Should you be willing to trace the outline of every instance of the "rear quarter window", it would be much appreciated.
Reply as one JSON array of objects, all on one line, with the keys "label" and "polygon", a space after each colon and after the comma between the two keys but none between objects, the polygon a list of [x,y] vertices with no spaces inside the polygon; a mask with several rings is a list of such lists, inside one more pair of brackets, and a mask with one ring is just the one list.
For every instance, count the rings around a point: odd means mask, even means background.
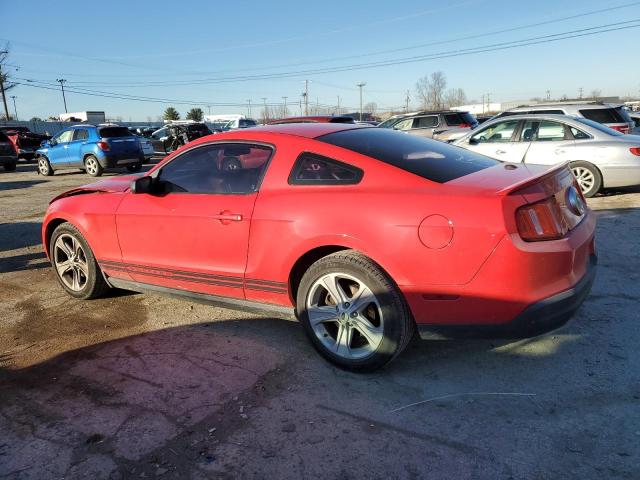
[{"label": "rear quarter window", "polygon": [[126,137],[130,137],[134,135],[125,127],[103,127],[98,130],[98,133],[101,138],[109,138]]},{"label": "rear quarter window", "polygon": [[619,113],[615,108],[599,108],[597,109],[586,109],[580,110],[580,114],[585,118],[592,120],[599,123],[625,123],[625,120]]},{"label": "rear quarter window", "polygon": [[498,161],[445,143],[399,132],[391,129],[382,129],[373,127],[339,131],[316,138],[317,140],[347,149],[373,158],[429,180],[440,183],[447,182],[498,164]]}]

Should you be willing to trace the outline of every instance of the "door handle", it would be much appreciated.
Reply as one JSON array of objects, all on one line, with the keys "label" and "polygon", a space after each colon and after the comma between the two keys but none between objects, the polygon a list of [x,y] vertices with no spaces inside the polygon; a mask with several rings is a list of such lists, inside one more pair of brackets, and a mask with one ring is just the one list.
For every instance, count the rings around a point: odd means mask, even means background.
[{"label": "door handle", "polygon": [[227,210],[225,210],[216,215],[213,215],[212,218],[218,220],[223,224],[228,224],[234,221],[237,222],[242,220],[242,214],[235,214]]},{"label": "door handle", "polygon": [[500,154],[500,155],[508,153],[506,151],[502,150],[496,150],[496,154]]}]

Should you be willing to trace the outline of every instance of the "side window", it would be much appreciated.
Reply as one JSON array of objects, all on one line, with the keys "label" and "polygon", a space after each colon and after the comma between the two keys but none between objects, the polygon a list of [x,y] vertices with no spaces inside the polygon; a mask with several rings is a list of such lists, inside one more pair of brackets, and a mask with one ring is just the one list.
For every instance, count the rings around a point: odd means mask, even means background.
[{"label": "side window", "polygon": [[152,138],[158,140],[165,136],[166,136],[167,129],[165,128],[163,128],[155,132],[151,135]]},{"label": "side window", "polygon": [[72,139],[73,134],[73,130],[67,130],[62,132],[55,137],[56,142],[59,143],[67,143],[71,141]]},{"label": "side window", "polygon": [[401,121],[393,125],[392,128],[395,130],[406,130],[410,129],[413,123],[414,118],[409,118]]},{"label": "side window", "polygon": [[74,131],[73,141],[87,140],[88,136],[88,131],[85,129],[78,129]]},{"label": "side window", "polygon": [[589,135],[578,129],[570,126],[569,129],[572,135],[575,140],[589,139],[591,138]]},{"label": "side window", "polygon": [[159,173],[159,188],[165,193],[173,192],[207,194],[249,194],[257,191],[273,152],[272,148],[259,145],[235,143],[211,144],[195,148],[187,151],[177,157],[162,168]]},{"label": "side window", "polygon": [[489,127],[482,130],[473,136],[472,139],[479,143],[498,143],[511,142],[514,133],[518,126],[519,120],[510,120],[508,121],[500,122],[492,125]]},{"label": "side window", "polygon": [[561,141],[565,140],[565,132],[564,125],[560,123],[549,121],[540,121],[534,140],[535,141]]},{"label": "side window", "polygon": [[535,140],[536,135],[540,121],[536,120],[528,120],[524,122],[524,124],[520,137],[520,141],[526,142],[530,142]]},{"label": "side window", "polygon": [[414,119],[413,128],[430,128],[434,127],[438,125],[438,116],[426,116],[424,117],[419,117]]},{"label": "side window", "polygon": [[364,171],[354,166],[316,154],[308,152],[304,152],[297,159],[288,180],[289,184],[296,185],[351,185],[359,183],[363,176]]}]

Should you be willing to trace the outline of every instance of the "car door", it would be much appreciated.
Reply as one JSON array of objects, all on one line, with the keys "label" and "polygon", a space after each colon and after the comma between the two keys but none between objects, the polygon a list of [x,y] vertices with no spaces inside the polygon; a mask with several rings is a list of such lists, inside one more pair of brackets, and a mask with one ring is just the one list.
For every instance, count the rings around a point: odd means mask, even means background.
[{"label": "car door", "polygon": [[46,154],[50,164],[51,164],[54,169],[68,166],[68,148],[73,136],[73,129],[66,129],[53,137],[54,142],[48,149]]},{"label": "car door", "polygon": [[520,120],[505,120],[493,123],[483,128],[473,135],[465,142],[461,146],[472,151],[503,161],[517,163],[522,162],[531,142],[525,140],[521,141],[518,137],[520,129]]},{"label": "car door", "polygon": [[244,274],[246,266],[250,224],[259,184],[273,151],[272,147],[243,143],[214,143],[196,147],[186,151],[153,173],[155,188],[151,193],[127,193],[117,211],[116,222],[124,268],[135,281],[175,289],[244,299]]},{"label": "car door", "polygon": [[432,138],[434,134],[434,130],[438,127],[439,123],[438,115],[427,115],[413,118],[413,123],[409,131],[410,134],[421,136],[429,138]]},{"label": "car door", "polygon": [[551,165],[576,159],[571,156],[575,146],[575,142],[567,126],[561,122],[546,120],[525,120],[522,130],[522,136],[530,135],[530,146],[526,153],[524,161],[528,163],[546,165]]},{"label": "car door", "polygon": [[157,154],[164,155],[168,152],[166,152],[165,144],[168,138],[168,130],[166,127],[158,130],[153,133],[150,137],[151,142],[153,146],[154,153]]},{"label": "car door", "polygon": [[71,167],[75,166],[79,167],[83,167],[82,148],[87,142],[88,136],[88,130],[85,128],[74,128],[72,138],[67,147],[67,165]]}]

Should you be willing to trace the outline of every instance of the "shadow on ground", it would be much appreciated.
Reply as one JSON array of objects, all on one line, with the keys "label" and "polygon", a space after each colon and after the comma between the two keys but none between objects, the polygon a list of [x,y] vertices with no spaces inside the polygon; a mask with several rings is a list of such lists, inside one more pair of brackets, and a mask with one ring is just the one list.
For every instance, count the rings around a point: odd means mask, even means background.
[{"label": "shadow on ground", "polygon": [[34,246],[41,243],[41,222],[15,222],[13,223],[4,223],[0,224],[0,236],[1,242],[0,251],[5,251]]}]

